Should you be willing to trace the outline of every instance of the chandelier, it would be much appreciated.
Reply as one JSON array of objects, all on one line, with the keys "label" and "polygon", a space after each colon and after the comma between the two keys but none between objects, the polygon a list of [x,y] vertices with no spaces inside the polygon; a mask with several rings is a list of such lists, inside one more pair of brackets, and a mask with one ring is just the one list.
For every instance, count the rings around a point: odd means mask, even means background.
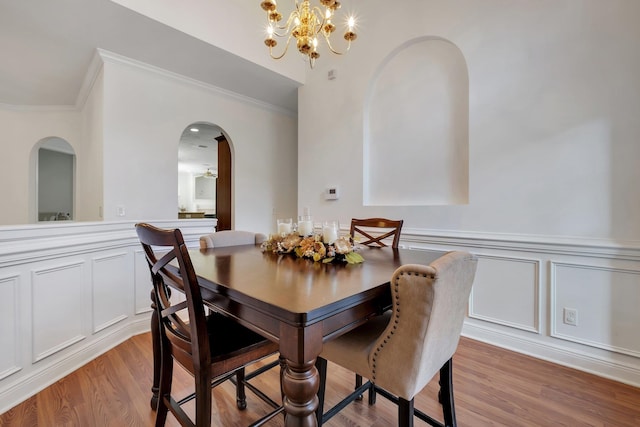
[{"label": "chandelier", "polygon": [[[353,17],[348,17],[344,38],[347,42],[347,47],[343,52],[337,51],[331,43],[331,37],[337,28],[332,21],[335,11],[341,7],[340,1],[332,0],[319,0],[320,6],[311,6],[311,0],[295,1],[295,7],[284,24],[279,23],[283,20],[283,16],[277,9],[276,0],[263,0],[261,4],[262,9],[266,11],[268,20],[267,37],[264,42],[269,49],[270,56],[274,59],[281,59],[286,53],[293,37],[295,38],[298,51],[308,57],[310,67],[313,68],[315,61],[320,55],[318,48],[319,39],[324,39],[330,51],[341,56],[350,49],[351,42],[358,37],[354,31],[355,21]],[[280,55],[274,55],[273,49],[278,43],[275,38],[286,38],[286,43],[284,49]]]}]

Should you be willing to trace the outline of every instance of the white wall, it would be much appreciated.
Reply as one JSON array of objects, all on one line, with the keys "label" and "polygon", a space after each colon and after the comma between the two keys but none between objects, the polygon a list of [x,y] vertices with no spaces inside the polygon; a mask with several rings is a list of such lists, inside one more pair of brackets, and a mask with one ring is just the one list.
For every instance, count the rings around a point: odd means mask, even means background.
[{"label": "white wall", "polygon": [[[636,163],[640,155],[640,122],[636,119],[640,110],[640,52],[635,44],[640,37],[640,3],[622,0],[603,2],[597,0],[541,1],[468,0],[460,2],[405,0],[402,7],[388,8],[388,2],[371,0],[358,11],[360,36],[347,55],[338,59],[327,54],[317,62],[317,69],[309,73],[299,96],[299,208],[310,205],[316,215],[347,220],[353,216],[381,215],[404,218],[407,228],[483,231],[487,232],[632,240],[640,239],[640,192],[634,190],[640,176]],[[363,207],[362,198],[363,107],[369,83],[385,57],[394,49],[412,39],[429,36],[445,38],[460,48],[469,68],[470,205],[464,206],[399,207],[393,208]],[[324,202],[320,195],[327,184],[340,185],[342,196],[338,202]],[[325,74],[329,68],[336,68],[338,79],[329,81]],[[380,174],[391,174],[403,164],[392,164]],[[412,105],[399,104],[388,108],[411,110]],[[375,31],[387,27],[386,19],[395,24],[390,31]],[[394,129],[400,139],[404,129]]]},{"label": "white wall", "polygon": [[30,212],[30,207],[35,210],[35,173],[33,169],[36,163],[37,151],[32,159],[32,152],[36,144],[44,138],[55,136],[66,140],[78,153],[80,123],[78,113],[72,109],[54,108],[50,110],[20,109],[0,105],[0,150],[4,153],[0,157],[0,182],[7,184],[2,186],[0,190],[0,199],[3,207],[0,211],[0,225],[29,223],[30,214],[36,219],[36,211]]},{"label": "white wall", "polygon": [[[637,385],[640,381],[640,346],[636,326],[640,321],[636,308],[640,299],[640,193],[636,188],[640,178],[640,120],[640,51],[636,46],[640,36],[640,1],[565,0],[487,1],[406,0],[396,8],[381,0],[369,0],[359,10],[359,38],[345,57],[322,56],[299,92],[298,209],[310,208],[315,220],[337,218],[346,226],[352,217],[382,216],[405,221],[400,245],[422,249],[462,249],[478,254],[480,261],[464,331],[466,335],[539,357]],[[388,55],[400,46],[421,38],[440,38],[455,44],[461,51],[469,71],[469,201],[468,205],[428,206],[363,206],[364,108],[369,87]],[[375,124],[391,128],[395,138],[420,138],[393,122]],[[562,322],[565,307],[578,310],[578,323],[575,327]],[[338,201],[324,201],[323,190],[336,184],[342,193]],[[378,172],[391,176],[406,163],[398,160]],[[388,109],[412,111],[417,105],[399,102]],[[327,80],[327,70],[334,69],[337,79]]]},{"label": "white wall", "polygon": [[[257,102],[228,94],[211,87],[103,52],[105,60],[104,69],[104,219],[168,219],[177,217],[178,201],[178,145],[184,126],[200,121],[213,123],[223,129],[232,147],[233,175],[233,228],[269,232],[272,228],[272,210],[295,213],[297,192],[296,181],[296,119]],[[124,208],[125,216],[118,216],[118,207]]]},{"label": "white wall", "polygon": [[95,67],[99,67],[94,77],[88,73],[92,84],[81,110],[82,130],[82,144],[78,147],[76,167],[77,176],[76,181],[76,192],[77,196],[76,207],[76,221],[98,221],[103,219],[103,96],[103,74],[99,58],[94,58],[94,62],[98,62]]}]

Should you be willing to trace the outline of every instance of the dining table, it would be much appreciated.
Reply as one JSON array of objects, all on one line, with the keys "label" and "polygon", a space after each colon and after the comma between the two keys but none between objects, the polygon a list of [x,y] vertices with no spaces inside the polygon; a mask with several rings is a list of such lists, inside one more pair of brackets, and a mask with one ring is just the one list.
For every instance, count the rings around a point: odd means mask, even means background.
[{"label": "dining table", "polygon": [[[232,317],[245,326],[279,344],[280,357],[287,361],[281,377],[286,426],[315,426],[318,401],[319,376],[314,363],[322,351],[323,343],[349,331],[391,307],[390,279],[397,268],[405,264],[429,264],[445,253],[441,251],[394,248],[374,248],[362,247],[357,250],[365,260],[358,264],[317,262],[290,254],[280,254],[263,251],[257,244],[204,249],[191,249],[189,254],[200,283],[204,303],[213,310]],[[160,366],[158,324],[154,309],[151,326],[154,354],[153,407],[157,399]]]}]

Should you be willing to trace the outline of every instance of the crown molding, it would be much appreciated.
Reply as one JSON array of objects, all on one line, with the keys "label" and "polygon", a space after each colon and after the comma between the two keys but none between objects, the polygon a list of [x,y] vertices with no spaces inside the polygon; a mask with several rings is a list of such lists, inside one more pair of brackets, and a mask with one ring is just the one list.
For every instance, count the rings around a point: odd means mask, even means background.
[{"label": "crown molding", "polygon": [[84,107],[94,85],[103,68],[103,61],[98,49],[96,49],[86,72],[79,92],[76,98],[75,107],[76,110],[82,110]]},{"label": "crown molding", "polygon": [[103,62],[109,62],[129,66],[136,69],[163,77],[175,81],[194,86],[224,97],[247,104],[251,104],[257,107],[269,110],[295,118],[297,118],[297,112],[283,108],[243,95],[204,82],[145,63],[102,49],[97,48],[97,51]]}]

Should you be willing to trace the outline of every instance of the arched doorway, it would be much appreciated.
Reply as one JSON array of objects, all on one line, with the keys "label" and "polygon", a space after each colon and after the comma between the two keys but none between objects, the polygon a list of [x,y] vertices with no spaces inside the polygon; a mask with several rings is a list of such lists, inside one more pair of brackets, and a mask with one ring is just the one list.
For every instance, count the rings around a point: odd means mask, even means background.
[{"label": "arched doorway", "polygon": [[220,126],[205,122],[194,122],[185,128],[180,139],[178,151],[178,218],[185,219],[192,218],[213,217],[217,218],[217,231],[231,229],[232,223],[232,162],[230,145]]}]

